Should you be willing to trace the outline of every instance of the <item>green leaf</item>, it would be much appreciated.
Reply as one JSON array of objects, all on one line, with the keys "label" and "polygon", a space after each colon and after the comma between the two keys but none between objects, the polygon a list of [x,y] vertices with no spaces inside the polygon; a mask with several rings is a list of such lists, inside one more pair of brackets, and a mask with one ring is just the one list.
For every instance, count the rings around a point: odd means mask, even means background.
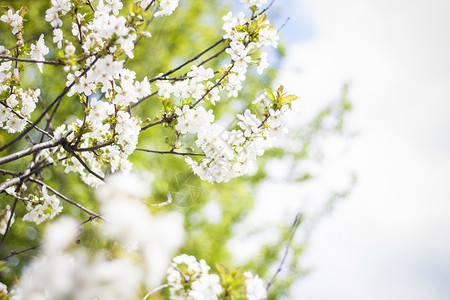
[{"label": "green leaf", "polygon": [[235,27],[238,32],[245,32],[246,30],[246,26],[242,25],[238,25]]},{"label": "green leaf", "polygon": [[223,264],[216,263],[215,265],[218,271],[220,276],[223,278],[225,278],[228,273],[229,273],[225,266],[221,265]]},{"label": "green leaf", "polygon": [[275,97],[273,93],[268,89],[264,89],[269,98],[273,101],[275,101]]},{"label": "green leaf", "polygon": [[286,96],[281,99],[281,103],[286,103],[297,99],[300,98],[294,95],[289,95],[287,96]]},{"label": "green leaf", "polygon": [[259,25],[265,21],[267,17],[265,13],[258,19],[257,25]]}]

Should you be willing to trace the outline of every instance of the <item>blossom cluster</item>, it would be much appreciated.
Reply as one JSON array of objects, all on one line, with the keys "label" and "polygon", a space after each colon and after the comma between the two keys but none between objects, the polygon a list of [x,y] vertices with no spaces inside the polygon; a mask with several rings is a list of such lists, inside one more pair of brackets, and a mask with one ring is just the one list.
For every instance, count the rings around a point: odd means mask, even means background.
[{"label": "blossom cluster", "polygon": [[[167,278],[170,294],[170,300],[219,300],[226,289],[228,293],[234,293],[240,290],[242,282],[239,278],[238,272],[233,272],[233,281],[227,282],[230,278],[226,280],[222,281],[220,276],[216,274],[209,274],[210,268],[202,258],[199,262],[194,256],[183,254],[173,258],[172,263],[167,272],[168,274]],[[243,287],[245,290],[245,299],[252,300],[264,300],[267,296],[267,292],[263,281],[258,276],[246,271],[243,278]],[[227,270],[220,270],[222,277],[227,277]]]},{"label": "blossom cluster", "polygon": [[162,0],[160,1],[159,10],[155,13],[155,17],[164,16],[168,16],[172,14],[177,7],[179,3],[179,0]]},{"label": "blossom cluster", "polygon": [[242,87],[242,83],[246,78],[246,74],[249,64],[255,64],[260,75],[268,65],[267,58],[267,53],[263,52],[259,57],[252,59],[252,58],[259,48],[270,45],[277,48],[279,36],[276,29],[274,29],[264,15],[254,19],[246,19],[245,14],[241,13],[235,16],[230,12],[222,18],[224,22],[223,28],[225,32],[223,39],[230,40],[229,47],[224,51],[230,55],[231,62],[222,69],[222,78],[211,81],[216,76],[211,68],[206,69],[202,66],[192,66],[192,70],[186,74],[187,77],[173,83],[163,80],[156,83],[159,88],[158,94],[162,97],[166,99],[173,97],[178,98],[179,103],[188,103],[192,102],[197,103],[201,100],[209,100],[213,105],[220,100],[220,91],[224,90],[228,91],[227,97],[237,97]]},{"label": "blossom cluster", "polygon": [[30,194],[26,206],[28,212],[23,216],[23,220],[36,223],[37,225],[47,220],[51,220],[52,219],[61,212],[63,208],[60,204],[60,200],[54,195],[49,196],[46,185],[43,185],[42,190],[43,197],[38,197],[34,194]]},{"label": "blossom cluster", "polygon": [[203,259],[198,262],[195,257],[182,254],[182,255],[175,257],[171,266],[169,266],[167,280],[169,285],[170,299],[175,300],[181,299],[192,300],[217,300],[219,295],[222,293],[222,287],[220,283],[220,277],[215,274],[209,274],[210,268]]},{"label": "blossom cluster", "polygon": [[245,111],[243,115],[237,115],[240,129],[228,130],[222,126],[213,123],[214,117],[212,110],[207,111],[201,106],[195,106],[205,100],[209,100],[213,105],[220,100],[220,91],[227,90],[227,97],[237,97],[242,87],[249,64],[256,64],[258,73],[262,73],[267,64],[267,53],[263,52],[259,58],[253,60],[252,56],[260,47],[270,45],[277,48],[278,40],[277,32],[270,24],[264,15],[250,19],[245,19],[245,15],[241,13],[234,17],[231,12],[223,17],[224,23],[223,28],[225,32],[223,38],[230,40],[229,47],[224,51],[231,56],[231,63],[223,68],[223,74],[221,78],[211,81],[216,76],[211,68],[206,69],[202,66],[192,66],[191,70],[183,80],[172,83],[162,79],[157,83],[159,95],[166,99],[176,99],[180,107],[173,109],[177,120],[175,128],[181,136],[189,133],[197,135],[196,146],[202,150],[206,157],[200,163],[189,157],[185,160],[200,178],[213,182],[227,181],[246,173],[258,156],[262,155],[268,144],[266,139],[270,136],[279,135],[286,132],[285,116],[291,105],[277,106],[262,101],[266,113],[265,119],[261,120],[249,110]]},{"label": "blossom cluster", "polygon": [[3,235],[5,234],[9,220],[12,219],[11,220],[11,224],[14,223],[14,214],[11,219],[11,216],[11,209],[10,205],[8,205],[1,211],[0,212],[0,234]]},{"label": "blossom cluster", "polygon": [[[16,85],[20,80],[20,74],[19,69],[13,67],[12,61],[4,61],[0,63],[0,94],[4,100],[0,100],[0,127],[6,130],[10,133],[20,132],[24,129],[31,114],[35,110],[40,94],[40,89],[33,90],[31,89],[24,90]],[[7,54],[10,52],[0,45],[0,53]]]},{"label": "blossom cluster", "polygon": [[[92,56],[83,62],[89,69],[84,74],[80,71],[70,72],[76,64],[64,68],[68,72],[66,85],[70,88],[66,96],[77,95],[85,105],[85,115],[83,120],[79,119],[66,127],[59,128],[55,131],[61,136],[66,130],[73,130],[73,134],[67,138],[74,148],[86,149],[95,146],[106,144],[102,148],[97,150],[95,155],[88,151],[80,152],[80,156],[98,176],[94,176],[91,172],[86,172],[84,167],[77,158],[68,154],[62,146],[57,154],[58,159],[68,156],[63,162],[66,172],[79,172],[85,182],[95,186],[101,183],[99,176],[104,177],[104,167],[109,165],[112,172],[119,170],[129,170],[131,166],[127,158],[135,149],[140,131],[140,120],[128,112],[129,105],[150,94],[151,90],[147,77],[140,81],[136,81],[136,75],[134,71],[124,68],[124,60],[117,60],[117,44],[129,58],[133,58],[134,42],[137,36],[133,27],[127,25],[125,17],[117,15],[122,6],[119,1],[108,1],[105,5],[101,0],[92,20],[81,26],[81,16],[77,14],[78,23],[73,23],[72,35],[84,41],[81,47],[81,51],[86,54],[97,53],[106,47],[108,52],[104,57]],[[76,56],[76,48],[72,43],[68,43],[65,48],[66,59],[73,60]]]},{"label": "blossom cluster", "polygon": [[238,92],[242,89],[241,82],[245,80],[245,75],[247,71],[247,67],[249,63],[253,63],[257,65],[257,73],[262,74],[265,68],[269,65],[267,61],[267,53],[263,52],[256,60],[252,61],[252,55],[259,49],[264,46],[268,46],[277,47],[279,38],[277,30],[272,27],[264,14],[256,19],[246,20],[244,13],[239,13],[236,17],[230,12],[221,19],[224,21],[223,29],[225,33],[222,38],[231,39],[230,48],[225,51],[231,56],[232,62],[227,68],[230,74],[228,79],[229,83],[227,88],[229,92],[228,96],[237,96]]},{"label": "blossom cluster", "polygon": [[[146,76],[142,81],[136,81],[136,73],[123,67],[123,61],[115,61],[112,54],[98,60],[94,67],[87,72],[84,78],[78,71],[74,74],[68,73],[67,86],[72,86],[68,94],[70,96],[76,94],[83,98],[86,106],[84,119],[77,120],[66,128],[64,125],[56,131],[60,136],[69,129],[73,130],[73,134],[69,135],[67,140],[77,148],[86,149],[93,146],[105,145],[97,150],[95,155],[88,151],[83,151],[79,154],[91,167],[94,172],[103,177],[104,173],[103,166],[110,166],[110,170],[114,172],[120,169],[124,171],[129,170],[131,166],[127,158],[133,152],[136,147],[140,130],[140,118],[131,115],[128,111],[128,106],[151,93],[150,85]],[[73,156],[63,162],[66,172],[74,171],[80,173],[84,181],[89,184],[96,185],[100,184],[100,180],[90,173],[86,173],[80,161]],[[101,89],[104,99],[98,99],[92,95],[97,89]],[[62,146],[58,153],[59,160],[68,154]]]},{"label": "blossom cluster", "polygon": [[23,32],[23,18],[20,14],[19,12],[15,12],[13,9],[9,9],[6,14],[0,17],[0,21],[4,22],[8,24],[12,27],[12,32],[16,37],[18,46],[23,46],[23,43],[24,45],[22,30]]},{"label": "blossom cluster", "polygon": [[240,0],[240,2],[245,3],[245,7],[248,8],[253,6],[260,7],[268,1],[266,0]]},{"label": "blossom cluster", "polygon": [[203,66],[195,66],[195,64],[187,74],[187,78],[173,83],[163,80],[157,81],[155,85],[159,88],[157,94],[165,99],[177,98],[179,103],[186,103],[194,101],[200,101],[208,90],[212,91],[206,95],[206,99],[215,104],[216,101],[220,101],[219,93],[219,89],[212,89],[214,83],[208,80],[215,77],[214,71],[210,68],[205,69]]},{"label": "blossom cluster", "polygon": [[[40,94],[40,89],[33,90],[31,89],[23,90],[20,86],[21,75],[17,63],[13,68],[13,61],[6,59],[0,59],[0,93],[1,97],[0,104],[0,128],[6,129],[8,133],[14,133],[23,131],[30,118],[31,113],[35,110]],[[0,17],[0,21],[7,23],[12,27],[12,33],[16,35],[18,48],[23,46],[23,39],[22,35],[23,29],[23,18],[19,12],[14,12],[14,9],[9,9],[6,14]],[[44,55],[48,54],[49,50],[45,45],[42,34],[38,41],[31,45],[30,55],[32,60],[39,61],[44,60]],[[11,52],[2,45],[0,45],[0,55],[7,57]],[[42,72],[42,64],[38,63],[38,67]]]},{"label": "blossom cluster", "polygon": [[248,299],[249,300],[261,300],[266,299],[267,295],[267,291],[263,281],[258,275],[255,275],[248,271],[244,273],[244,275],[247,279],[245,280],[246,290],[246,295]]},{"label": "blossom cluster", "polygon": [[257,156],[261,156],[264,152],[264,149],[270,146],[270,137],[275,136],[280,136],[287,132],[286,121],[286,116],[289,112],[291,107],[287,104],[275,109],[273,103],[264,97],[258,97],[254,103],[257,104],[262,104],[266,112],[264,120],[261,120],[247,108],[243,114],[237,115],[239,129],[228,130],[223,126],[213,123],[214,117],[211,111],[207,112],[203,107],[191,108],[187,105],[176,109],[177,118],[178,124],[174,127],[183,135],[189,133],[197,135],[196,146],[202,150],[206,157],[199,162],[189,157],[185,159],[195,173],[203,179],[212,182],[217,182],[228,181],[232,178],[245,174],[256,160]]},{"label": "blossom cluster", "polygon": [[52,7],[46,10],[45,20],[54,28],[60,27],[63,25],[63,21],[59,18],[62,16],[66,15],[70,10],[73,4],[72,1],[68,0],[53,0],[51,1]]},{"label": "blossom cluster", "polygon": [[[44,61],[46,57],[43,57],[49,53],[49,48],[45,45],[44,36],[45,35],[41,34],[39,39],[36,43],[31,45],[31,52],[30,50],[31,59],[37,61]],[[43,72],[43,63],[42,63],[37,62],[37,66],[41,73]]]}]

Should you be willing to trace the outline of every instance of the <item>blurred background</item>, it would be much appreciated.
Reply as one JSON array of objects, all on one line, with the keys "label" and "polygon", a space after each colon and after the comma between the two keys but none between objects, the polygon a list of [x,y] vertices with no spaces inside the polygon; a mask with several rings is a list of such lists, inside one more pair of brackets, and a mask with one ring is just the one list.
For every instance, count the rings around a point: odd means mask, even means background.
[{"label": "blurred background", "polygon": [[328,140],[321,145],[324,152],[323,167],[319,169],[321,183],[305,195],[304,190],[287,190],[281,186],[277,192],[279,196],[297,199],[308,197],[310,202],[317,201],[330,186],[338,189],[346,186],[345,174],[353,173],[357,179],[348,197],[334,206],[332,213],[316,222],[303,257],[304,267],[310,271],[293,286],[293,299],[450,299],[450,55],[450,2],[438,0],[427,1],[321,0],[275,1],[290,19],[281,31],[288,48],[278,79],[289,91],[301,96],[298,119],[307,118],[341,96],[343,82],[349,85],[348,96],[354,107],[346,122],[351,137],[345,143]]}]

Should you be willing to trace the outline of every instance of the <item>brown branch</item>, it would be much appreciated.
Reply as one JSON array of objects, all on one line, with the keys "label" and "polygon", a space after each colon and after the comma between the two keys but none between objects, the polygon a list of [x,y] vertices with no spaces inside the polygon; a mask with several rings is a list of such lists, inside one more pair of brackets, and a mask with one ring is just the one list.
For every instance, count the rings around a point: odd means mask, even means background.
[{"label": "brown branch", "polygon": [[158,93],[158,90],[149,95],[143,98],[134,104],[130,106],[132,107],[130,108],[133,108],[140,104],[141,103],[149,98],[150,98]]},{"label": "brown branch", "polygon": [[13,172],[8,170],[0,169],[0,173],[4,174],[5,175],[18,176],[21,174],[19,173]]},{"label": "brown branch", "polygon": [[76,23],[78,27],[79,34],[79,38],[80,46],[83,47],[82,31],[80,22],[78,20],[78,10],[79,9],[75,8],[75,17]]},{"label": "brown branch", "polygon": [[[55,163],[49,163],[45,165],[40,167],[36,167],[32,169],[30,167],[25,170],[22,174],[17,174],[15,178],[11,179],[0,184],[0,192],[2,192],[9,187],[12,186],[21,184],[23,181],[27,180],[27,178],[35,173],[36,173],[49,166],[53,165]],[[6,171],[7,170],[2,170],[2,172]]]},{"label": "brown branch", "polygon": [[113,144],[114,141],[110,141],[102,144],[99,144],[94,146],[83,148],[77,148],[73,149],[73,151],[80,152],[94,151],[109,145]]},{"label": "brown branch", "polygon": [[230,72],[233,67],[234,67],[234,63],[233,63],[224,74],[211,88],[207,90],[203,96],[192,105],[191,104],[191,108],[194,107],[201,101],[215,88],[219,85],[221,84],[221,83]]},{"label": "brown branch", "polygon": [[180,152],[176,152],[172,150],[168,151],[162,151],[139,148],[137,148],[134,150],[140,151],[153,153],[162,154],[170,154],[184,156],[205,156],[205,154],[201,153],[194,153]]},{"label": "brown branch", "polygon": [[271,7],[275,1],[276,0],[272,0],[271,3],[258,14],[254,17],[261,15]]},{"label": "brown branch", "polygon": [[175,115],[172,115],[168,117],[164,116],[163,119],[162,119],[158,121],[147,125],[141,128],[141,131],[143,131],[147,129],[157,125],[159,124],[166,123],[170,124],[176,117]]},{"label": "brown branch", "polygon": [[225,52],[226,48],[227,49],[231,47],[228,45],[215,54],[201,62],[201,63],[197,65],[200,66],[207,63],[209,61],[217,57],[224,52]]},{"label": "brown branch", "polygon": [[61,61],[41,61],[28,59],[24,59],[8,56],[0,56],[0,60],[9,60],[21,62],[38,63],[53,65],[66,65]]},{"label": "brown branch", "polygon": [[95,10],[90,1],[91,0],[87,0],[86,2],[93,12],[95,12]]},{"label": "brown branch", "polygon": [[61,144],[65,141],[66,137],[73,131],[68,131],[65,135],[59,138],[53,139],[46,142],[40,143],[33,146],[29,148],[25,149],[4,157],[0,159],[0,165],[16,160],[22,157],[27,156],[38,151],[56,146]]},{"label": "brown branch", "polygon": [[145,8],[145,12],[146,11],[152,6],[155,1],[156,0],[152,0],[149,5]]},{"label": "brown branch", "polygon": [[72,151],[72,154],[80,163],[87,171],[102,181],[105,182],[105,179],[92,170],[81,158],[80,156]]},{"label": "brown branch", "polygon": [[149,82],[151,83],[155,81],[165,77],[179,70],[190,63],[196,60],[209,51],[221,43],[225,41],[226,40],[222,38],[222,39],[218,41],[211,46],[194,57],[190,59],[184,63],[173,69],[167,72],[160,76],[150,79]]},{"label": "brown branch", "polygon": [[33,250],[43,245],[42,243],[40,244],[39,244],[29,248],[16,252],[17,251],[11,251],[10,254],[1,258],[0,257],[0,261],[2,261],[14,256],[18,255],[25,252]]}]

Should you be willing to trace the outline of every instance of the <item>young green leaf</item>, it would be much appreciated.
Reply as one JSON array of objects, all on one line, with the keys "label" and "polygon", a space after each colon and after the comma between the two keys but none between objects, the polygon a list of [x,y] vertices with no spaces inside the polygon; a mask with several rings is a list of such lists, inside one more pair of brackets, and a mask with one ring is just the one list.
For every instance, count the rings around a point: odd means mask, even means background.
[{"label": "young green leaf", "polygon": [[275,101],[275,97],[273,93],[268,89],[264,89],[266,93],[270,99],[270,100]]},{"label": "young green leaf", "polygon": [[281,103],[285,103],[298,99],[298,97],[294,95],[290,95],[286,96],[281,99]]}]

